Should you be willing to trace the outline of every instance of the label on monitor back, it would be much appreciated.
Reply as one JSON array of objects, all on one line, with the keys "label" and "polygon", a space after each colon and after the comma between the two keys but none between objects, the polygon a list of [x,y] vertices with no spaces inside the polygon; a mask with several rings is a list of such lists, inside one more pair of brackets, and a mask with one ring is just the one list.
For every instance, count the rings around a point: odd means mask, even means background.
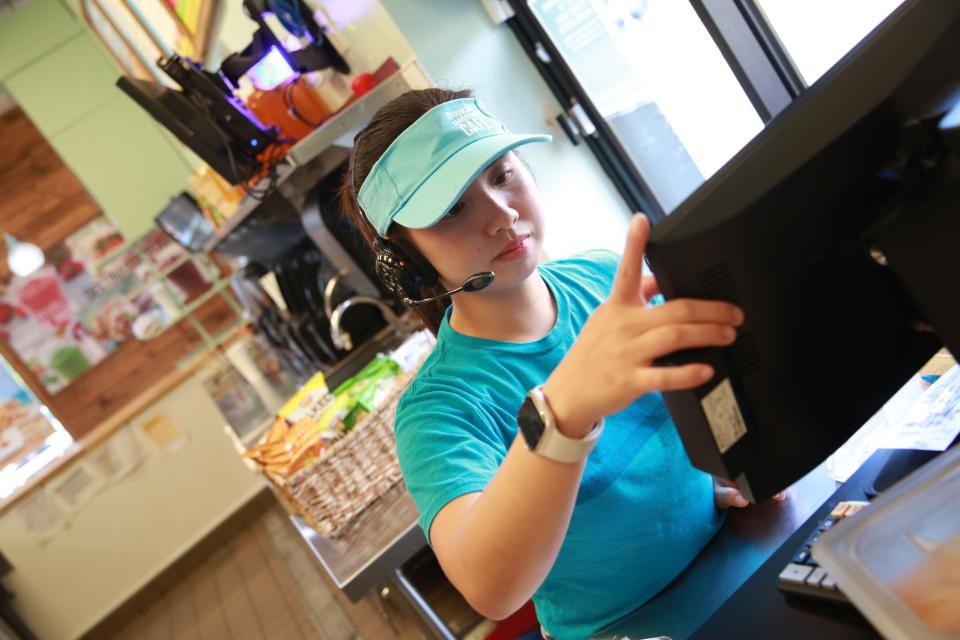
[{"label": "label on monitor back", "polygon": [[721,455],[727,452],[747,431],[744,419],[736,400],[729,378],[722,381],[701,400],[703,410]]}]

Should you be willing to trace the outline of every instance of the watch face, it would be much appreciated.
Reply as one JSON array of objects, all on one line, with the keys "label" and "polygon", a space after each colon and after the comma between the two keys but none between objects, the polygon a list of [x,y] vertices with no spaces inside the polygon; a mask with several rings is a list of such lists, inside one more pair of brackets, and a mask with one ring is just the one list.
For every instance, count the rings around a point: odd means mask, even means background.
[{"label": "watch face", "polygon": [[527,396],[522,404],[517,418],[519,428],[527,444],[528,448],[533,449],[537,446],[544,431],[545,425],[535,405],[531,399]]}]

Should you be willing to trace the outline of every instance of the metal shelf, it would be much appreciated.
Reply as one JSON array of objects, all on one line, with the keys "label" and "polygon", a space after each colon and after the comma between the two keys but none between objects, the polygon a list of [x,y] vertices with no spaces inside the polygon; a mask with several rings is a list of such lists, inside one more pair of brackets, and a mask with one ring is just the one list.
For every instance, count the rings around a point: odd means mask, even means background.
[{"label": "metal shelf", "polygon": [[360,127],[372,117],[378,109],[403,93],[414,87],[410,81],[410,70],[415,68],[415,63],[411,63],[377,84],[371,91],[319,127],[287,151],[285,160],[293,166],[298,167],[306,164],[343,136]]},{"label": "metal shelf", "polygon": [[[359,128],[371,118],[378,109],[396,97],[411,89],[429,86],[429,81],[416,62],[411,62],[377,84],[372,90],[325,122],[306,137],[289,149],[278,167],[278,177],[275,192],[285,192],[284,183],[316,160],[342,137]],[[209,252],[214,250],[246,221],[256,213],[263,202],[246,196],[240,201],[237,211],[227,219],[223,226],[216,229],[214,237],[203,247],[203,251]]]},{"label": "metal shelf", "polygon": [[[216,229],[213,236],[202,249],[206,254],[212,251],[254,213],[263,201],[255,199],[249,196],[244,196],[239,203],[236,211],[228,218],[224,224]],[[277,184],[281,183],[293,172],[293,168],[287,165],[281,164],[277,168],[278,173]]]}]

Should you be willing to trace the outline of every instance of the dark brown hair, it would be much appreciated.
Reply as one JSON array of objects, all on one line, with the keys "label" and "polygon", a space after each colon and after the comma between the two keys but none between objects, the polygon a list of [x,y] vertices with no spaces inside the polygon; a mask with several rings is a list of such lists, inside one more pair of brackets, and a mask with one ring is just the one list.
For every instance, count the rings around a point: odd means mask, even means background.
[{"label": "dark brown hair", "polygon": [[[374,164],[399,135],[429,110],[441,104],[457,99],[472,97],[472,91],[431,88],[409,91],[394,99],[379,109],[366,127],[355,136],[344,184],[340,192],[340,203],[347,216],[353,223],[368,247],[373,251],[373,244],[378,234],[361,210],[356,200],[356,196]],[[431,332],[436,335],[445,311],[451,302],[447,299],[414,308],[414,312]],[[398,225],[392,225],[388,230],[388,236],[395,241],[400,241],[402,248],[416,260],[426,263],[426,259],[415,250],[410,242],[403,242],[402,231]],[[435,286],[421,287],[421,294],[425,297],[432,297],[443,292],[443,285],[438,282]]]}]

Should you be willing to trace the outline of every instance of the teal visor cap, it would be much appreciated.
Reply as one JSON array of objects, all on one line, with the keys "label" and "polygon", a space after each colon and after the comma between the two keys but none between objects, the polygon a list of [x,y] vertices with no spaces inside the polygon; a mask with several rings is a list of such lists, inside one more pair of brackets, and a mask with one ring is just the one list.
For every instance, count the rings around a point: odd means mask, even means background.
[{"label": "teal visor cap", "polygon": [[362,211],[381,236],[385,236],[392,222],[411,228],[428,228],[443,218],[473,181],[490,164],[511,149],[530,142],[549,142],[553,137],[543,134],[512,134],[473,97],[446,102],[429,110],[399,135],[372,167],[357,196]]}]

